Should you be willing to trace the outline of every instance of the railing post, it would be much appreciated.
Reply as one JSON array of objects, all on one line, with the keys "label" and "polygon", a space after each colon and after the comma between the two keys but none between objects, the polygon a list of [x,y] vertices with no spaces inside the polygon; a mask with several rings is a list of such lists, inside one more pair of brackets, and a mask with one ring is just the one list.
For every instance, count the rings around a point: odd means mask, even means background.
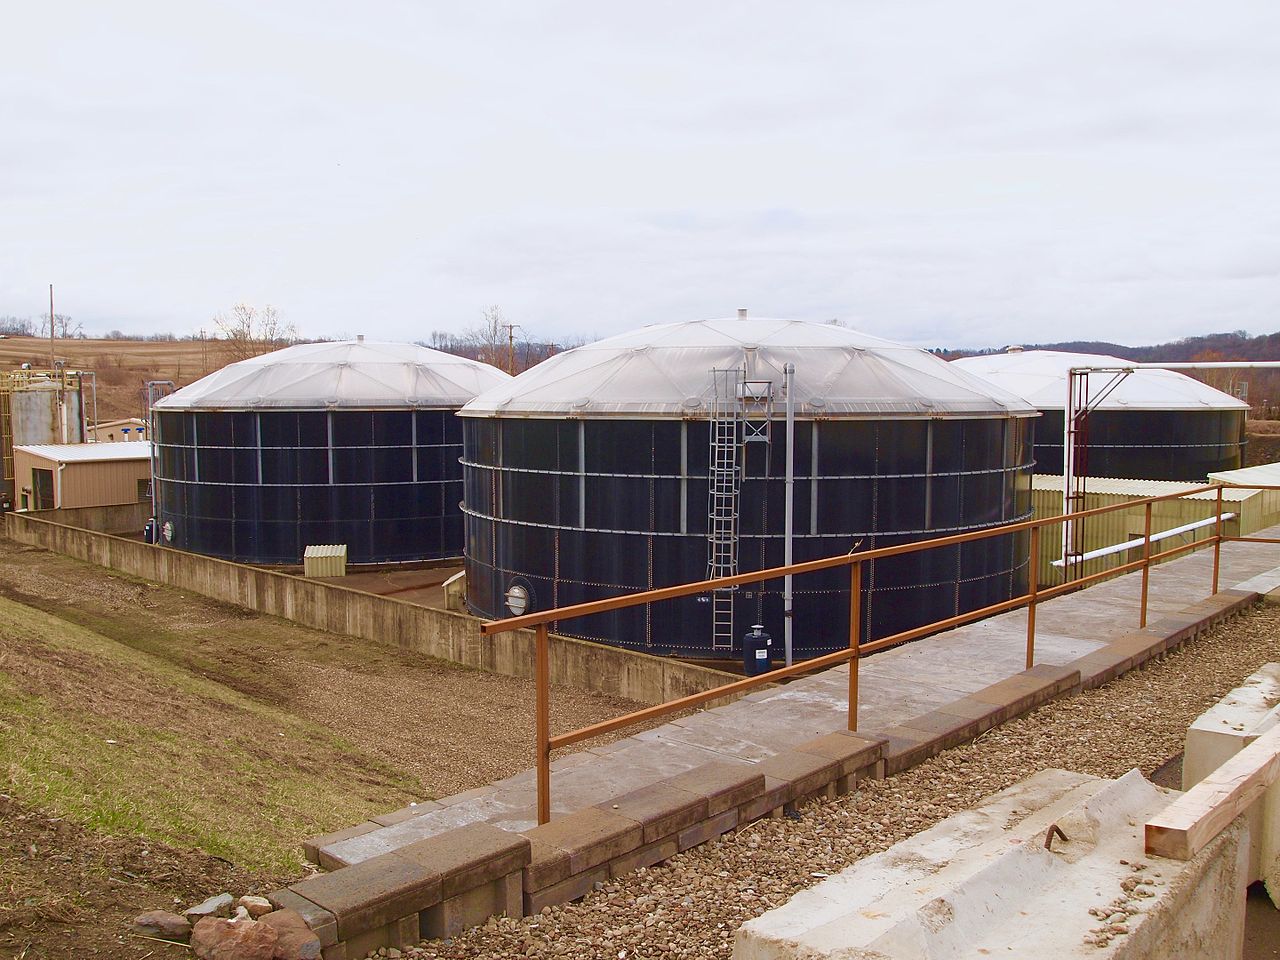
[{"label": "railing post", "polygon": [[860,629],[861,609],[861,561],[853,561],[850,570],[849,634],[849,644],[851,651],[849,664],[848,705],[848,730],[855,733],[858,728],[858,701]]},{"label": "railing post", "polygon": [[1152,505],[1149,501],[1145,506],[1143,561],[1141,585],[1140,616],[1139,629],[1145,628],[1147,624],[1151,546],[1152,518]]},{"label": "railing post", "polygon": [[1220,558],[1221,554],[1222,533],[1223,487],[1219,485],[1216,492],[1216,516],[1213,570],[1211,595],[1216,595],[1219,591]]},{"label": "railing post", "polygon": [[1040,535],[1041,529],[1038,525],[1031,528],[1030,549],[1029,594],[1026,645],[1026,669],[1030,669],[1034,664],[1034,655],[1036,624],[1039,566]]},{"label": "railing post", "polygon": [[537,810],[539,825],[550,822],[550,745],[549,714],[550,682],[548,626],[543,623],[536,626],[535,659],[537,765]]}]

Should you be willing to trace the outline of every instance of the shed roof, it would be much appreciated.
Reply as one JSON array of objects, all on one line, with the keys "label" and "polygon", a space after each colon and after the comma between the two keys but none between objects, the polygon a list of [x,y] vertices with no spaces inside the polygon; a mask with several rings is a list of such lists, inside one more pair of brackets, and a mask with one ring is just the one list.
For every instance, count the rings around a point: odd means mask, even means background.
[{"label": "shed roof", "polygon": [[[952,364],[1022,397],[1043,411],[1065,409],[1068,371],[1074,367],[1099,366],[1123,367],[1134,362],[1119,357],[1046,350],[1015,351],[958,359]],[[1248,404],[1178,371],[1146,368],[1135,370],[1124,378],[1113,391],[1098,403],[1096,410],[1248,410]],[[1103,393],[1114,377],[1112,373],[1090,373],[1090,394],[1095,397]]]},{"label": "shed roof", "polygon": [[15,445],[14,450],[59,463],[82,463],[120,461],[150,460],[152,452],[151,442],[143,441],[102,442],[75,444],[45,444]]},{"label": "shed roof", "polygon": [[1225,471],[1220,471],[1208,474],[1210,479],[1227,483],[1246,484],[1255,483],[1267,486],[1280,485],[1280,463],[1269,463]]},{"label": "shed roof", "polygon": [[228,365],[156,402],[155,407],[161,410],[230,410],[343,408],[356,409],[414,409],[459,407],[481,392],[511,379],[507,374],[488,364],[413,344],[352,340],[320,343],[300,344]]},{"label": "shed roof", "polygon": [[794,363],[796,412],[800,417],[916,417],[1035,416],[1036,410],[1023,400],[923,350],[829,324],[783,319],[730,318],[679,322],[645,327],[560,353],[474,399],[461,411],[464,416],[582,416],[707,417],[714,391],[711,370],[745,367],[747,379],[770,380],[779,395],[786,363]]},{"label": "shed roof", "polygon": [[[1208,482],[1179,481],[1123,478],[1089,477],[1085,483],[1088,494],[1127,496],[1138,498],[1162,496],[1206,486]],[[1033,490],[1052,490],[1060,493],[1063,488],[1063,475],[1037,474],[1032,477]],[[1223,496],[1224,501],[1238,502],[1249,499],[1256,491],[1224,489]],[[1216,490],[1188,495],[1187,499],[1216,500]]]}]

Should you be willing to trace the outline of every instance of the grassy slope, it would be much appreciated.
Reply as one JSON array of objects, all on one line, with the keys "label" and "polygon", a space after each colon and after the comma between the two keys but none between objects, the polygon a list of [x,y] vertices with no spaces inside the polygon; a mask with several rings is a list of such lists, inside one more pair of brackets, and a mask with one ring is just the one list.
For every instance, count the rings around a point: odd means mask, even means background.
[{"label": "grassy slope", "polygon": [[6,791],[21,800],[99,831],[154,837],[179,847],[195,846],[253,869],[288,870],[299,865],[298,840],[335,822],[359,822],[373,804],[390,809],[412,797],[414,785],[382,763],[368,759],[330,731],[151,654],[11,600],[0,598],[0,766]]}]

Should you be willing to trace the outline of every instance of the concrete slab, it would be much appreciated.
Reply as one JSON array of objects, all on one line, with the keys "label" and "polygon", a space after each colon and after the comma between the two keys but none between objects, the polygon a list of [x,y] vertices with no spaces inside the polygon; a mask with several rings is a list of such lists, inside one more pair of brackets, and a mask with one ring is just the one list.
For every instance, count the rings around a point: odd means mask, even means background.
[{"label": "concrete slab", "polygon": [[[1049,769],[1021,783],[796,895],[786,904],[742,925],[735,938],[734,960],[776,960],[871,957],[887,960],[972,960],[991,956],[1206,960],[1239,957],[1243,940],[1242,827],[1234,824],[1190,863],[1145,857],[1142,822],[1168,803],[1167,793],[1144,780],[1136,770],[1113,782]],[[1043,840],[1052,823],[1070,838],[1047,848]]]}]

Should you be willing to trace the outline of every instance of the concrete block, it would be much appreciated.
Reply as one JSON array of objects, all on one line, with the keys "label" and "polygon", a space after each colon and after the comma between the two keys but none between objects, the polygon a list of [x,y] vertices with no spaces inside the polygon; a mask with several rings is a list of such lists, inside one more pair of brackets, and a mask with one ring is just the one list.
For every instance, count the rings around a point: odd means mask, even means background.
[{"label": "concrete block", "polygon": [[650,867],[668,860],[679,852],[677,837],[668,837],[654,843],[646,845],[621,856],[609,863],[610,878],[617,879],[643,867]]},{"label": "concrete block", "polygon": [[684,851],[730,831],[737,826],[739,813],[737,808],[731,808],[717,815],[686,828],[678,834],[678,851]]},{"label": "concrete block", "polygon": [[492,787],[487,785],[468,790],[433,801],[441,807],[447,807],[456,805],[460,803],[481,798],[489,794],[493,791]]},{"label": "concrete block", "polygon": [[[1280,724],[1280,664],[1268,662],[1189,725],[1185,742],[1182,789],[1189,790],[1267,731]],[[1272,849],[1280,845],[1280,813],[1273,813],[1270,823],[1266,815],[1268,803],[1280,802],[1280,790],[1273,786],[1268,791],[1266,797],[1252,803],[1242,818],[1249,827],[1249,882],[1266,879]],[[1280,884],[1274,881],[1276,895],[1280,900]]]},{"label": "concrete block", "polygon": [[291,909],[300,914],[309,927],[319,939],[322,947],[333,946],[337,941],[337,918],[329,911],[287,888],[283,888],[267,894],[267,898],[276,910]]},{"label": "concrete block", "polygon": [[506,916],[518,918],[523,916],[523,894],[521,872],[517,871],[496,879],[429,907],[419,914],[420,926],[415,932],[418,939],[449,939],[495,916]]},{"label": "concrete block", "polygon": [[1104,647],[1071,661],[1066,665],[1080,671],[1082,689],[1091,690],[1111,681],[1127,672],[1135,666],[1134,654],[1110,644]]},{"label": "concrete block", "polygon": [[350,960],[347,950],[347,946],[345,942],[340,942],[322,947],[322,960]]},{"label": "concrete block", "polygon": [[716,762],[704,764],[682,774],[664,780],[667,785],[706,798],[708,815],[713,817],[761,795],[764,791],[764,777],[753,764]]},{"label": "concrete block", "polygon": [[970,699],[991,704],[999,708],[998,715],[1001,723],[1034,709],[1063,694],[1079,688],[1080,674],[1076,668],[1051,665],[1037,665],[1025,671],[969,694]]},{"label": "concrete block", "polygon": [[530,843],[525,837],[482,823],[465,826],[400,847],[393,855],[406,859],[439,876],[441,885],[441,900],[450,899],[498,878],[517,873],[530,862]]},{"label": "concrete block", "polygon": [[940,711],[933,711],[906,720],[900,726],[907,727],[929,735],[931,739],[938,743],[940,749],[946,749],[974,738],[977,734],[978,723],[975,721]]},{"label": "concrete block", "polygon": [[375,816],[370,818],[371,822],[384,826],[391,826],[409,819],[429,813],[435,810],[441,809],[441,805],[433,801],[420,801],[388,813]]},{"label": "concrete block", "polygon": [[799,743],[794,749],[800,752],[811,754],[837,762],[837,777],[845,777],[878,761],[882,756],[886,739],[845,731],[840,731]]},{"label": "concrete block", "polygon": [[355,936],[384,926],[412,913],[416,913],[441,899],[440,875],[433,871],[395,854],[388,854],[301,881],[290,886],[290,890],[333,914],[337,921],[337,938],[349,941]]},{"label": "concrete block", "polygon": [[768,778],[787,782],[791,785],[785,802],[791,802],[808,795],[837,779],[839,775],[839,765],[837,761],[812,754],[786,750],[757,764],[757,769]]},{"label": "concrete block", "polygon": [[379,829],[381,825],[370,820],[344,829],[308,839],[303,842],[303,849],[304,857],[310,862],[319,864],[326,869],[336,869],[347,864],[341,861],[333,861],[335,866],[326,866],[322,861],[321,852],[323,848],[349,838],[363,835]]},{"label": "concrete block", "polygon": [[[745,923],[736,934],[734,960],[818,960],[869,956],[889,960],[957,960],[987,956],[1145,960],[1219,960],[1239,956],[1243,938],[1242,827],[1236,823],[1190,864],[1151,858],[1144,855],[1143,821],[1168,802],[1168,795],[1132,772],[1113,782],[1061,771],[1046,770],[883,852],[871,856],[793,897],[787,904]],[[1071,838],[1046,849],[1042,840],[1049,825],[1057,823]],[[1124,932],[1114,931],[1096,914],[1100,911],[1124,912]]]},{"label": "concrete block", "polygon": [[531,916],[542,911],[543,907],[567,902],[580,898],[593,890],[595,883],[604,883],[611,877],[608,864],[565,879],[558,883],[539,890],[524,892],[524,910],[526,916]]},{"label": "concrete block", "polygon": [[776,810],[780,814],[785,804],[789,802],[793,795],[791,781],[766,775],[764,791],[761,795],[743,804],[739,809],[739,825],[743,825],[771,814]]},{"label": "concrete block", "polygon": [[581,873],[636,849],[643,844],[643,826],[620,810],[589,807],[523,832],[531,846],[533,855],[524,872],[525,890],[535,891],[563,881],[572,875]]},{"label": "concrete block", "polygon": [[1051,699],[1062,694],[1079,690],[1079,672],[1073,668],[1064,665],[1042,664],[1036,664],[1016,676],[1042,681],[1047,684]]},{"label": "concrete block", "polygon": [[880,732],[887,738],[884,751],[885,776],[892,776],[916,765],[941,751],[941,747],[936,747],[935,737],[931,734],[905,726],[895,726]]},{"label": "concrete block", "polygon": [[365,931],[347,939],[340,945],[344,947],[346,960],[359,960],[382,948],[398,948],[419,942],[419,917],[416,913]]},{"label": "concrete block", "polygon": [[662,783],[656,783],[626,794],[598,807],[634,821],[642,827],[643,833],[642,843],[651,843],[670,835],[707,817],[708,802],[706,798]]},{"label": "concrete block", "polygon": [[964,697],[936,707],[935,712],[950,714],[974,722],[978,733],[984,732],[999,724],[999,707],[993,704],[977,700],[971,697]]}]

